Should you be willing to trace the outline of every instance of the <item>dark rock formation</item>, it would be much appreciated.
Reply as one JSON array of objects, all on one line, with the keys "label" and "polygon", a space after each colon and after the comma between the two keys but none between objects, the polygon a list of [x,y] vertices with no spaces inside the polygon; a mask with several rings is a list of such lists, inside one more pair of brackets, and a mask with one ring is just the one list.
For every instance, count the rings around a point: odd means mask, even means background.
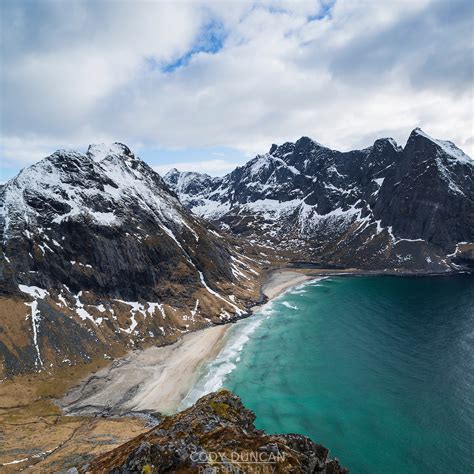
[{"label": "dark rock formation", "polygon": [[404,149],[389,138],[379,139],[369,148],[342,153],[327,148],[307,137],[279,146],[273,145],[268,153],[257,157],[221,178],[172,171],[163,178],[195,214],[205,217],[225,229],[272,248],[278,253],[288,253],[293,259],[310,261],[326,265],[378,270],[437,272],[454,271],[471,268],[474,260],[474,162],[451,142],[433,139],[419,129],[414,129]]},{"label": "dark rock formation", "polygon": [[294,434],[278,435],[269,435],[254,427],[255,415],[243,406],[239,397],[226,390],[204,396],[192,407],[180,413],[169,417],[150,431],[101,456],[82,468],[81,472],[100,473],[124,473],[226,472],[319,473],[348,473],[346,469],[340,466],[337,460],[328,458],[328,449],[301,435]]},{"label": "dark rock formation", "polygon": [[[0,236],[2,240],[0,255],[0,324],[5,330],[0,331],[0,374],[10,375],[22,371],[90,360],[95,355],[108,356],[147,344],[161,344],[176,340],[182,333],[212,324],[225,322],[244,315],[258,293],[256,281],[250,281],[254,263],[238,254],[222,235],[183,206],[157,173],[122,144],[116,143],[109,147],[92,145],[86,154],[61,150],[26,169],[0,189]],[[14,301],[20,302],[11,311],[6,308]]]}]

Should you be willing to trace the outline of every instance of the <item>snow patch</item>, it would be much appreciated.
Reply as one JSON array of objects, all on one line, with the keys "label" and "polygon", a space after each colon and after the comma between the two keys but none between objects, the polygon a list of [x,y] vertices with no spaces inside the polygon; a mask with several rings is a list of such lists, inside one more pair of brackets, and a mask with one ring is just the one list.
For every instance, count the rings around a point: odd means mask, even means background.
[{"label": "snow patch", "polygon": [[34,298],[33,302],[24,303],[31,308],[31,320],[33,336],[33,344],[36,350],[37,356],[35,362],[35,367],[39,366],[43,367],[43,363],[38,343],[38,336],[39,328],[41,317],[40,313],[38,309],[38,304],[37,299],[44,299],[49,293],[47,290],[34,286],[19,285],[19,289],[23,292]]},{"label": "snow patch", "polygon": [[204,287],[209,293],[223,301],[228,305],[229,305],[234,308],[235,311],[237,315],[241,315],[245,312],[243,310],[231,302],[225,299],[225,298],[215,291],[208,286],[201,271],[198,270],[199,277],[201,282]]},{"label": "snow patch", "polygon": [[150,315],[150,316],[154,314],[155,310],[157,309],[159,310],[161,314],[163,319],[166,319],[166,314],[163,305],[159,303],[153,302],[148,302],[148,307],[147,311]]},{"label": "snow patch", "polygon": [[418,128],[413,131],[417,134],[431,141],[440,147],[446,154],[462,163],[474,166],[474,160],[466,154],[452,142],[447,140],[443,140],[435,139],[427,134],[419,128]]},{"label": "snow patch", "polygon": [[20,283],[19,287],[20,291],[29,295],[33,297],[34,298],[38,298],[43,299],[50,293],[46,290],[35,286],[31,286],[21,285]]},{"label": "snow patch", "polygon": [[76,301],[76,315],[77,313],[81,320],[85,320],[87,319],[91,321],[96,325],[100,325],[103,320],[104,319],[100,317],[96,319],[89,313],[86,310],[84,305],[80,300],[81,295],[82,297],[82,291],[79,291],[74,297]]}]

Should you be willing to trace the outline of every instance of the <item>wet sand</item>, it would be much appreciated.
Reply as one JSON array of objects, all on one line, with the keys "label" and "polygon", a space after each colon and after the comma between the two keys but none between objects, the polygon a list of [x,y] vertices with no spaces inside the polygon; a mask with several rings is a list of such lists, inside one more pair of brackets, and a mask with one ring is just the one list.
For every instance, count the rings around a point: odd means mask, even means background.
[{"label": "wet sand", "polygon": [[[130,412],[149,411],[170,414],[176,411],[181,402],[197,380],[201,366],[216,356],[224,345],[226,332],[230,324],[208,328],[188,334],[172,345],[161,347],[154,347],[132,353],[115,361],[108,367],[88,377],[72,390],[61,400],[60,405],[67,414],[82,415],[122,415]],[[271,273],[262,288],[262,292],[271,300],[277,297],[290,287],[315,278],[292,270],[278,270]],[[254,311],[259,309],[255,306]]]},{"label": "wet sand", "polygon": [[305,281],[311,280],[316,278],[316,276],[311,276],[292,270],[285,270],[279,270],[272,272],[262,287],[262,292],[267,296],[269,300],[276,298],[289,288],[302,283]]},{"label": "wet sand", "polygon": [[228,325],[221,325],[187,334],[174,344],[168,346],[148,348],[142,351],[137,351],[115,361],[108,367],[88,377],[72,390],[61,400],[60,404],[66,414],[83,415],[103,414],[108,415],[118,415],[136,411],[154,411],[168,414],[172,412],[196,380],[199,368],[203,363],[217,355],[222,347],[224,335]]}]

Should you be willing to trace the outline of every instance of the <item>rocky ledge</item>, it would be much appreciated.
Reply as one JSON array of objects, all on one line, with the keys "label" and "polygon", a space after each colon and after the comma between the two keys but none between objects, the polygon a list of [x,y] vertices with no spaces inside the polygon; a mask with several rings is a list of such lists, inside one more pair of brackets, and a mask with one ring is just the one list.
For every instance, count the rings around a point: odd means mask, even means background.
[{"label": "rocky ledge", "polygon": [[295,434],[277,435],[270,435],[254,427],[255,414],[244,407],[239,397],[226,390],[222,390],[203,397],[192,407],[175,415],[165,418],[159,425],[110,452],[103,454],[79,470],[83,473],[114,473],[217,472],[328,473],[348,473],[346,469],[340,466],[338,460],[329,458],[327,449],[304,436]]}]

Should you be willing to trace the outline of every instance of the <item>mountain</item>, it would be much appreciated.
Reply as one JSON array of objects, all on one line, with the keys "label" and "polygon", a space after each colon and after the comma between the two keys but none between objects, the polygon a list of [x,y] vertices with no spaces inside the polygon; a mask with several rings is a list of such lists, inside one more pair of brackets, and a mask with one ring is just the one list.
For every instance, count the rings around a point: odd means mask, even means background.
[{"label": "mountain", "polygon": [[251,243],[263,245],[290,260],[297,260],[328,267],[348,267],[368,270],[437,272],[454,271],[474,268],[474,161],[451,142],[433,139],[417,127],[411,134],[404,149],[391,138],[378,139],[370,148],[345,152],[332,150],[305,136],[294,143],[272,146],[268,153],[260,155],[223,177],[215,178],[195,173],[183,173],[173,170],[164,176],[164,180],[178,195],[181,201],[198,216],[204,217],[223,229],[244,237]]},{"label": "mountain", "polygon": [[125,473],[138,472],[221,472],[248,472],[305,473],[342,474],[349,472],[336,460],[328,457],[329,450],[300,434],[269,435],[254,427],[255,414],[244,407],[239,398],[225,389],[202,397],[193,407],[168,418],[148,432],[111,451],[100,456],[87,465],[81,468],[79,472]]},{"label": "mountain", "polygon": [[86,154],[61,150],[25,169],[0,189],[0,236],[2,243],[0,258],[0,375],[7,376],[26,371],[47,369],[91,360],[95,357],[110,357],[144,345],[170,343],[184,333],[202,327],[225,322],[244,315],[259,295],[256,277],[258,268],[253,261],[238,253],[235,247],[214,228],[183,206],[157,173],[122,144],[116,143],[110,146],[91,145]]}]

